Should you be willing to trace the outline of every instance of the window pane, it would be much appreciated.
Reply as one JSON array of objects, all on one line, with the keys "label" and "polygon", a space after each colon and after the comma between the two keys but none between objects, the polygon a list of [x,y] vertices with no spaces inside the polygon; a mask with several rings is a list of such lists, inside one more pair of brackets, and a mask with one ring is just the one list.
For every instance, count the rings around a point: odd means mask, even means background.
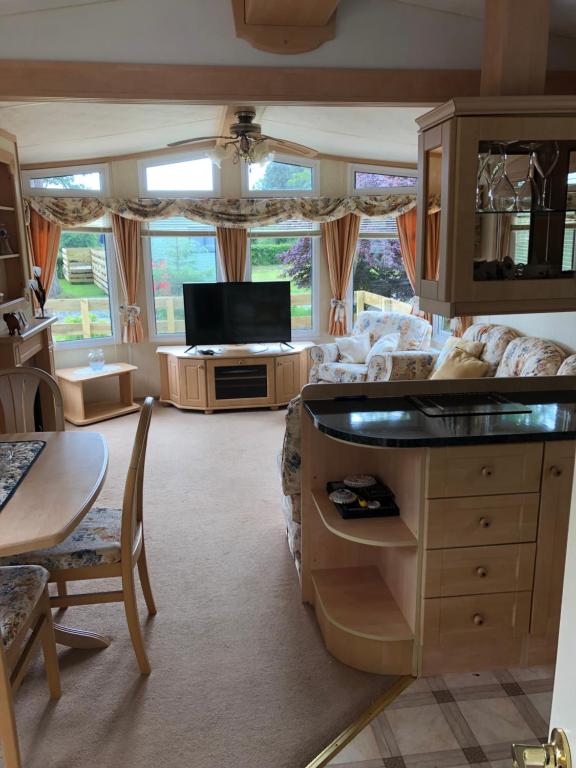
[{"label": "window pane", "polygon": [[61,235],[55,275],[46,305],[48,310],[58,316],[58,322],[52,327],[55,340],[59,342],[112,337],[112,328],[108,278],[108,259],[105,234],[65,231]]},{"label": "window pane", "polygon": [[305,166],[276,161],[270,161],[263,163],[249,164],[248,175],[249,191],[265,190],[270,191],[287,191],[291,190],[304,191],[313,191],[313,168]]},{"label": "window pane", "polygon": [[355,172],[355,180],[354,189],[379,188],[410,187],[416,186],[417,181],[416,177],[370,172]]},{"label": "window pane", "polygon": [[253,237],[250,244],[252,281],[257,282],[291,280],[291,313],[293,330],[305,330],[313,328],[312,305],[312,237],[276,238],[265,238]]},{"label": "window pane", "polygon": [[185,236],[152,236],[150,240],[151,259],[156,327],[157,334],[184,333],[183,283],[202,283],[217,282],[216,254],[216,240],[214,236],[189,237]]},{"label": "window pane", "polygon": [[408,302],[414,295],[402,262],[399,240],[395,238],[377,239],[359,238],[355,261],[353,280],[354,302],[354,315],[365,309],[377,309],[388,311],[409,313],[411,308]]},{"label": "window pane", "polygon": [[92,172],[58,176],[31,178],[29,183],[31,188],[61,190],[68,189],[98,191],[102,190],[102,175],[98,172]]},{"label": "window pane", "polygon": [[146,190],[151,191],[213,191],[213,174],[212,161],[208,158],[199,159],[168,164],[151,166],[146,168]]}]

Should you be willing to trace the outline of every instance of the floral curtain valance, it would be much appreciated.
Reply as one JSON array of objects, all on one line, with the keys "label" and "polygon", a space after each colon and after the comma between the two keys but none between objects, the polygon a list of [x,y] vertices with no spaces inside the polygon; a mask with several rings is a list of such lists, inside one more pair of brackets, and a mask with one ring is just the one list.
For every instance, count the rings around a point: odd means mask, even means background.
[{"label": "floral curtain valance", "polygon": [[[183,199],[60,197],[39,196],[25,198],[31,208],[50,221],[65,227],[81,226],[99,218],[109,212],[128,219],[143,221],[179,216],[208,223],[215,226],[231,228],[245,228],[257,225],[261,226],[298,218],[322,223],[338,219],[350,213],[368,217],[395,217],[415,207],[415,195],[401,195],[389,193],[384,195],[307,198],[213,198]],[[431,201],[431,207],[437,206],[437,201]]]}]

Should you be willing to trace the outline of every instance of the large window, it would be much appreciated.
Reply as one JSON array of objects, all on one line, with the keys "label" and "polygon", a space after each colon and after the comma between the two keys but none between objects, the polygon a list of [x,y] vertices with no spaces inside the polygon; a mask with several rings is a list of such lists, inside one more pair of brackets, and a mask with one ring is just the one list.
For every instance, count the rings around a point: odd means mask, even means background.
[{"label": "large window", "polygon": [[111,307],[112,282],[112,239],[110,226],[105,218],[86,226],[62,231],[57,259],[56,270],[46,305],[49,312],[59,316],[52,330],[56,342],[78,342],[83,344],[114,340],[114,325]]},{"label": "large window", "polygon": [[26,192],[32,195],[72,196],[95,196],[108,194],[108,176],[107,165],[91,165],[72,168],[53,168],[23,171],[22,175],[23,185]]},{"label": "large window", "polygon": [[414,294],[403,265],[395,218],[362,218],[353,272],[353,309],[354,317],[363,309],[377,309],[386,311],[410,313],[411,307],[409,303]]},{"label": "large window", "polygon": [[250,232],[250,257],[251,279],[255,282],[287,280],[291,282],[291,303],[292,331],[297,335],[313,332],[315,325],[315,304],[316,257],[320,233],[319,224],[302,220],[291,220],[274,225],[253,228]]},{"label": "large window", "polygon": [[219,173],[217,168],[209,158],[196,153],[167,156],[139,161],[140,191],[143,196],[177,197],[188,196],[217,196],[219,192]]},{"label": "large window", "polygon": [[150,327],[155,329],[155,336],[182,334],[185,330],[184,325],[183,296],[182,287],[183,283],[196,283],[217,282],[218,273],[215,229],[209,225],[179,217],[150,222],[144,232],[144,241],[148,256],[146,260],[147,266],[149,317]]},{"label": "large window", "polygon": [[243,194],[254,196],[312,196],[318,191],[318,171],[317,162],[310,160],[302,160],[291,157],[281,157],[275,156],[275,159],[263,163],[243,164]]},{"label": "large window", "polygon": [[416,170],[411,169],[377,166],[349,165],[349,190],[351,194],[377,194],[387,192],[402,194],[407,193],[414,193],[417,182],[417,175]]}]

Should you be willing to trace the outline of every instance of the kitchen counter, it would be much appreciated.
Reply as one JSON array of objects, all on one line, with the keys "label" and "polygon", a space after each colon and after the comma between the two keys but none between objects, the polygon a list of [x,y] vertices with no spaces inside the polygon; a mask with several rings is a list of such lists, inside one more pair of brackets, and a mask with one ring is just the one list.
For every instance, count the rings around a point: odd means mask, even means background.
[{"label": "kitchen counter", "polygon": [[362,397],[343,397],[327,400],[308,400],[304,405],[317,429],[333,438],[351,443],[376,447],[403,448],[431,447],[568,440],[576,440],[576,391],[546,391],[541,392],[506,392],[507,399],[516,403],[525,405],[528,412],[510,413],[434,416],[427,415],[419,409],[413,398],[396,396],[372,398]]}]

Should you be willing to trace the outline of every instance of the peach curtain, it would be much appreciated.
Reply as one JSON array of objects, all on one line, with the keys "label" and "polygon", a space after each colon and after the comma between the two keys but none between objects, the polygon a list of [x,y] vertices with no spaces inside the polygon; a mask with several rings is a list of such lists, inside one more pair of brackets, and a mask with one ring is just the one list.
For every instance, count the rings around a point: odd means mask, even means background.
[{"label": "peach curtain", "polygon": [[401,255],[404,267],[409,281],[413,290],[415,290],[416,282],[416,209],[414,208],[407,212],[398,216],[396,220],[400,243]]},{"label": "peach curtain", "polygon": [[439,279],[439,271],[440,263],[439,254],[440,232],[440,211],[427,214],[426,256],[425,273],[426,279],[436,281]]},{"label": "peach curtain", "polygon": [[465,332],[474,322],[474,316],[459,316],[452,319],[451,324],[452,335],[459,337],[463,336]]},{"label": "peach curtain", "polygon": [[41,281],[48,295],[55,272],[61,232],[61,226],[46,219],[31,208],[29,214],[29,221],[27,225],[27,237],[32,265],[41,267]]},{"label": "peach curtain", "polygon": [[141,257],[141,222],[124,218],[116,214],[111,214],[112,225],[119,278],[125,302],[120,307],[122,322],[122,342],[127,343],[138,343],[143,341],[144,335],[140,315],[140,308],[136,303]]},{"label": "peach curtain", "polygon": [[345,299],[352,271],[360,227],[361,218],[354,214],[347,214],[341,218],[321,224],[325,256],[327,260],[332,297],[331,302],[329,324],[329,333],[336,336],[347,334],[347,316]]},{"label": "peach curtain", "polygon": [[228,282],[243,282],[245,278],[247,243],[247,230],[244,228],[232,228],[216,227],[218,247],[220,262],[225,281]]}]

